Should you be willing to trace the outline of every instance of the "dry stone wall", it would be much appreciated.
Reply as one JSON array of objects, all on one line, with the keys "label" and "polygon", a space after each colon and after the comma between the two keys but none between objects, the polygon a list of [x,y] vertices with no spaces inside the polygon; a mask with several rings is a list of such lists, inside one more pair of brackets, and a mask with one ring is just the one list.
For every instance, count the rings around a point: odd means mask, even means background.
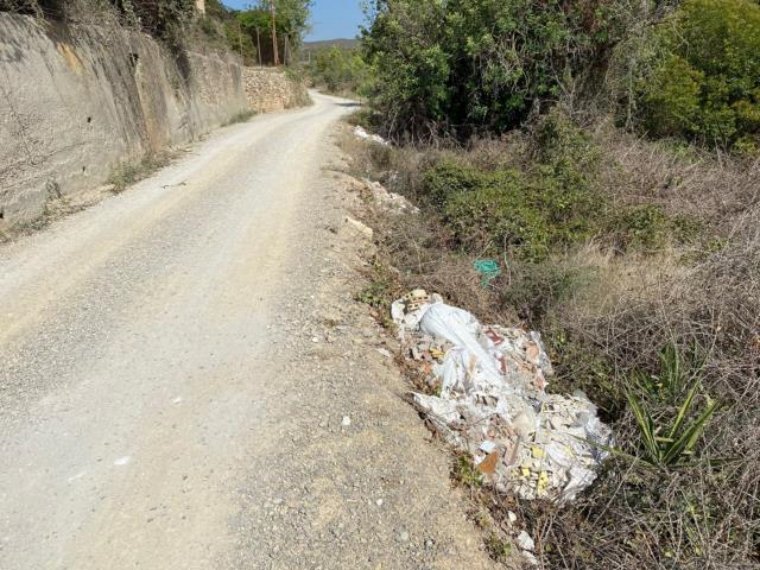
[{"label": "dry stone wall", "polygon": [[115,169],[124,162],[140,160],[146,153],[189,141],[248,109],[241,65],[230,55],[191,53],[173,54],[146,35],[117,27],[71,26],[39,22],[30,17],[0,13],[0,228],[31,220],[42,214],[49,199],[96,187],[106,181]]},{"label": "dry stone wall", "polygon": [[311,103],[306,87],[302,84],[289,78],[286,74],[279,70],[267,68],[246,67],[243,72],[246,94],[250,107],[258,112],[269,112],[307,105]]}]

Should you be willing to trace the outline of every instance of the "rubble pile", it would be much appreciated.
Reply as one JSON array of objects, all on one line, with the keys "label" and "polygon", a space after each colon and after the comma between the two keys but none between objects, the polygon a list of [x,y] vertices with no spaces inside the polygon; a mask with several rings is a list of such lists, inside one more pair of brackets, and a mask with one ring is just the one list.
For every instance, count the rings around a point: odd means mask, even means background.
[{"label": "rubble pile", "polygon": [[371,193],[374,201],[383,208],[389,211],[400,213],[406,213],[419,214],[419,209],[403,196],[389,191],[381,183],[365,179],[363,181],[368,189]]},{"label": "rubble pile", "polygon": [[541,499],[563,502],[572,500],[596,479],[596,469],[608,454],[603,450],[612,444],[611,430],[598,419],[595,406],[581,391],[569,396],[546,394],[547,379],[554,372],[538,333],[494,325],[484,326],[467,311],[445,304],[440,296],[416,289],[392,305],[392,315],[409,358],[420,363],[436,396],[415,393],[412,397],[417,408],[426,415],[440,433],[454,446],[469,453],[480,472],[498,488],[528,500]]}]

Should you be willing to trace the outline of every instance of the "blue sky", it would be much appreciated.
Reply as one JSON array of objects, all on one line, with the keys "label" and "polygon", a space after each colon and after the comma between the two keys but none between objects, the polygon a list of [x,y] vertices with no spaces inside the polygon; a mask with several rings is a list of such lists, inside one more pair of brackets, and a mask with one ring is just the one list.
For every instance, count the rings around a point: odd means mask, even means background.
[{"label": "blue sky", "polygon": [[[360,7],[360,0],[315,0],[312,12],[312,31],[308,34],[306,39],[311,41],[344,38],[354,38],[357,34],[360,26],[363,22],[363,14]],[[225,5],[237,9],[244,8],[252,4],[251,0],[221,0]]]}]

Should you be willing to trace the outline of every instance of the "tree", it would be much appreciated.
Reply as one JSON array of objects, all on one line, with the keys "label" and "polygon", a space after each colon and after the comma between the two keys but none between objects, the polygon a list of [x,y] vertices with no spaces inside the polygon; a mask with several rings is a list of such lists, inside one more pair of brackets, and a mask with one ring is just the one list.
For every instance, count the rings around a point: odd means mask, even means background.
[{"label": "tree", "polygon": [[309,27],[310,10],[312,5],[312,0],[274,0],[275,16],[273,25],[271,5],[270,0],[260,0],[254,8],[240,12],[238,18],[242,28],[255,44],[261,44],[261,61],[267,63],[275,63],[275,51],[273,45],[273,29],[277,39],[277,51],[286,55],[288,64],[293,59],[292,54],[297,53],[303,43],[303,38]]},{"label": "tree", "polygon": [[657,136],[679,136],[726,147],[737,146],[746,152],[756,152],[760,145],[760,19],[760,6],[753,0],[685,0],[673,14],[658,26],[657,35],[663,48],[656,56],[649,72],[644,73],[639,82],[638,105],[640,109],[640,121],[648,133]]},{"label": "tree", "polygon": [[478,132],[501,132],[519,125],[531,111],[556,101],[566,86],[599,62],[622,34],[633,13],[629,0],[448,0],[376,0],[366,9],[371,24],[362,32],[366,58],[383,80],[377,82],[372,98],[375,105],[384,117],[387,134],[393,137],[423,138],[443,134],[463,138]]},{"label": "tree", "polygon": [[340,94],[361,96],[365,94],[368,83],[371,78],[371,72],[362,57],[358,49],[345,48],[334,45],[333,46],[317,50],[312,59],[309,69],[310,76],[316,85],[324,86],[327,91]]}]

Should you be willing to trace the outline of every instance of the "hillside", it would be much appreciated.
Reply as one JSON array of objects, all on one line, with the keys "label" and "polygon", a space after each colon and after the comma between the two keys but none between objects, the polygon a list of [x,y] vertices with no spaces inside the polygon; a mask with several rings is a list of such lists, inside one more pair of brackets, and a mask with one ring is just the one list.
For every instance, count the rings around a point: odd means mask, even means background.
[{"label": "hillside", "polygon": [[314,41],[305,41],[302,48],[309,50],[316,50],[333,47],[337,47],[345,49],[356,49],[359,45],[359,40],[355,39],[339,38],[335,39]]}]

